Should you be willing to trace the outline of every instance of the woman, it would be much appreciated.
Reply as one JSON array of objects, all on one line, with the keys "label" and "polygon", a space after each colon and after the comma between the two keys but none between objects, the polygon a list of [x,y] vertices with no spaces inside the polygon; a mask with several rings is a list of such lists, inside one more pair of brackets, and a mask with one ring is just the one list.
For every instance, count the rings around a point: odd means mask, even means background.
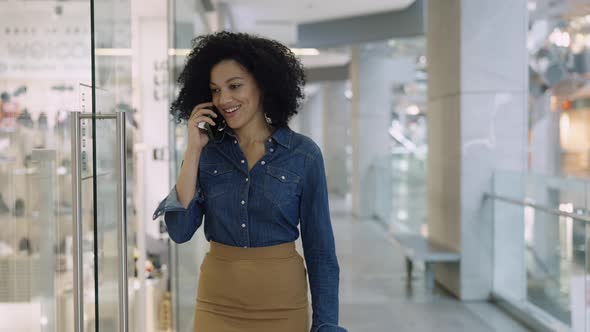
[{"label": "woman", "polygon": [[[176,185],[154,213],[154,219],[163,214],[171,239],[178,243],[188,241],[201,224],[205,215],[204,232],[212,247],[202,263],[199,280],[194,329],[199,332],[266,332],[306,332],[310,329],[307,272],[309,276],[313,313],[311,323],[311,332],[346,331],[338,326],[338,302],[339,270],[330,218],[323,157],[318,146],[310,138],[294,132],[288,126],[288,121],[295,114],[303,96],[304,72],[301,64],[288,48],[275,41],[240,33],[221,32],[196,38],[194,47],[178,80],[181,88],[178,98],[172,105],[171,111],[177,120],[185,120],[188,128],[187,147]],[[300,224],[306,267],[302,257],[296,252],[294,242],[299,236]],[[199,123],[208,123],[220,136],[210,139]]]}]

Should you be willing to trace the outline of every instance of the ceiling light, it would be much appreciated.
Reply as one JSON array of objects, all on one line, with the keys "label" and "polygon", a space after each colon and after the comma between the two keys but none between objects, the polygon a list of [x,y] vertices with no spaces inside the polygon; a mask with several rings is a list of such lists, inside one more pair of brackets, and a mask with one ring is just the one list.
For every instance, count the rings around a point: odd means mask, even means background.
[{"label": "ceiling light", "polygon": [[572,52],[575,54],[578,54],[582,53],[585,47],[586,38],[583,34],[577,33],[574,37],[573,43],[571,45]]},{"label": "ceiling light", "polygon": [[423,55],[419,57],[418,61],[421,66],[426,66],[427,64],[427,60],[426,56]]},{"label": "ceiling light", "polygon": [[96,48],[95,51],[95,55],[98,56],[131,56],[132,52],[130,48]]},{"label": "ceiling light", "polygon": [[570,34],[566,31],[562,31],[561,29],[557,28],[553,30],[553,31],[549,36],[549,38],[550,42],[557,46],[562,47],[569,47],[571,42]]},{"label": "ceiling light", "polygon": [[350,89],[346,89],[344,93],[344,95],[347,100],[351,100],[353,96],[352,90]]},{"label": "ceiling light", "polygon": [[291,50],[295,55],[302,56],[315,56],[320,54],[320,52],[318,49],[312,48],[291,48]]},{"label": "ceiling light", "polygon": [[420,112],[420,110],[418,106],[416,105],[411,105],[406,108],[406,114],[416,116],[414,115],[418,115]]},{"label": "ceiling light", "polygon": [[530,12],[531,10],[531,12],[536,10],[537,6],[536,2],[534,1],[528,1],[527,3],[527,7]]},{"label": "ceiling light", "polygon": [[187,56],[190,54],[191,50],[192,49],[178,49],[170,48],[168,51],[168,55],[171,56]]},{"label": "ceiling light", "polygon": [[403,210],[400,210],[397,214],[397,218],[401,220],[406,220],[408,219],[408,215],[407,211]]}]

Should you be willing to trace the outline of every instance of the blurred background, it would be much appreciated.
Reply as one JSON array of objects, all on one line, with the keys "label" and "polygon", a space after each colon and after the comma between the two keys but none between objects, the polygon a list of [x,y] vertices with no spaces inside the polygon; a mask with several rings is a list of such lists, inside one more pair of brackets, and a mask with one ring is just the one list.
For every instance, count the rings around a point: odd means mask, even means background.
[{"label": "blurred background", "polygon": [[191,331],[200,262],[209,248],[201,229],[188,244],[176,245],[169,240],[162,217],[152,222],[152,213],[174,184],[185,149],[185,127],[172,122],[167,109],[179,90],[175,84],[195,36],[222,30],[252,33],[284,42],[301,59],[307,73],[306,100],[289,127],[312,138],[322,149],[327,174],[331,213],[341,271],[340,294],[340,325],[351,331],[590,331],[590,0],[375,0],[355,1],[227,0],[0,0],[0,331],[121,331],[126,319],[130,331]]}]

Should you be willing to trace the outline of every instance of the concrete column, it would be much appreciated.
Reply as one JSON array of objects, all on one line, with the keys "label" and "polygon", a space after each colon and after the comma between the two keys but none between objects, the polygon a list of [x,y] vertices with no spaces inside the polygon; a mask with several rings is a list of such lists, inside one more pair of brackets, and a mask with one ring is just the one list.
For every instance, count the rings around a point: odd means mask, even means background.
[{"label": "concrete column", "polygon": [[[463,300],[487,299],[492,289],[493,238],[501,239],[506,228],[497,229],[494,235],[491,204],[485,204],[484,194],[492,189],[492,173],[497,169],[524,171],[527,165],[527,56],[526,45],[528,13],[525,0],[500,0],[492,2],[462,0],[428,1],[427,50],[429,79],[428,96],[429,125],[428,130],[428,223],[430,239],[461,252],[460,266],[440,265],[436,270],[436,280]],[[515,234],[523,233],[521,220],[510,220],[511,231]],[[523,255],[521,243],[501,243],[512,248],[514,254]]]},{"label": "concrete column", "polygon": [[374,217],[379,218],[388,218],[391,194],[391,171],[389,167],[391,138],[388,132],[391,122],[392,92],[393,84],[405,82],[414,79],[414,66],[411,59],[405,58],[395,59],[381,55],[372,54],[368,51],[363,51],[358,47],[353,47],[351,60],[350,71],[352,93],[351,110],[352,178],[351,188],[352,200],[352,212],[355,217],[360,218]]},{"label": "concrete column", "polygon": [[323,92],[319,83],[310,88],[303,106],[298,115],[298,119],[300,127],[300,132],[314,140],[315,143],[319,146],[323,153],[325,153],[324,140],[324,114]]},{"label": "concrete column", "polygon": [[347,85],[346,81],[331,81],[322,84],[323,95],[324,137],[324,155],[328,188],[330,194],[334,194],[340,196],[345,196],[348,191],[347,157],[346,148],[350,143],[349,131],[351,123],[350,114],[350,102],[345,96]]}]

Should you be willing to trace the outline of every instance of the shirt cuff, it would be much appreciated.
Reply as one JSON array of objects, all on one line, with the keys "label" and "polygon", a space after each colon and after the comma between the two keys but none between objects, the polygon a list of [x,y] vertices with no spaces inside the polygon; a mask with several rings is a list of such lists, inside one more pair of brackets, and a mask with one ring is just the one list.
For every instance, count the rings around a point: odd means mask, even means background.
[{"label": "shirt cuff", "polygon": [[176,185],[171,190],[167,197],[162,200],[153,214],[152,219],[155,220],[160,216],[170,211],[183,211],[190,210],[192,206],[197,203],[202,204],[205,200],[203,193],[200,186],[189,204],[186,210],[179,201],[176,190]]},{"label": "shirt cuff", "polygon": [[311,328],[313,329],[309,332],[347,332],[347,330],[334,324],[326,323],[322,323],[324,324],[320,324],[317,328]]}]

